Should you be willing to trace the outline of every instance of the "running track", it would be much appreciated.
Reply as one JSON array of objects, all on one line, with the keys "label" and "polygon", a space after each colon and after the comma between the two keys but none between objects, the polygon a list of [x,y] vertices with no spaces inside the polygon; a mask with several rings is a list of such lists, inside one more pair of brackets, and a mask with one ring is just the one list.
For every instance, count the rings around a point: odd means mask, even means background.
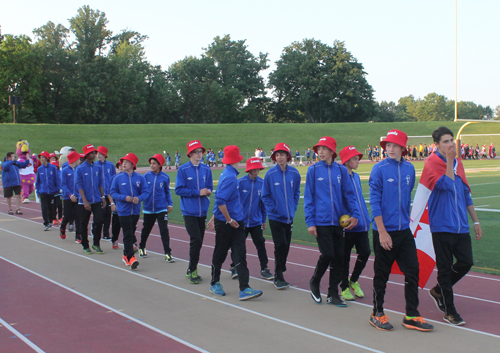
[{"label": "running track", "polygon": [[[0,257],[1,274],[0,281],[0,295],[2,302],[0,309],[0,319],[4,322],[0,328],[0,347],[7,352],[30,352],[34,349],[20,340],[20,335],[43,351],[52,352],[64,351],[69,352],[87,351],[125,352],[132,348],[143,347],[142,351],[162,351],[160,347],[169,347],[168,352],[185,352],[198,351],[202,349],[167,333],[144,324],[139,320],[121,313],[116,309],[93,301],[90,297],[82,296],[77,287],[74,292],[69,288],[62,287],[48,278],[39,276],[10,262],[4,256]],[[466,329],[452,328],[458,332],[465,331],[490,333],[489,337],[500,338],[500,327],[496,320],[500,311],[500,304],[497,294],[500,290],[500,277],[470,272],[455,288],[457,307],[467,323]],[[317,248],[308,246],[292,245],[286,278],[297,289],[307,291],[309,279],[313,271],[318,255]],[[152,263],[153,259],[140,259],[140,271],[152,266],[172,266],[181,267],[183,273],[187,265],[184,260],[188,258],[188,236],[183,226],[170,223],[172,253],[178,260],[176,264]],[[72,241],[73,233],[69,233],[66,240],[60,240],[56,228],[49,232],[42,232],[39,204],[32,203],[23,206],[24,215],[19,217],[6,216],[5,222],[0,222],[0,231],[6,229],[10,219],[21,218],[32,226],[33,222],[39,223],[40,232],[35,238],[49,237],[67,245]],[[387,314],[404,312],[402,276],[392,275],[386,298]],[[371,261],[359,281],[367,296],[348,306],[366,306],[364,310],[369,316],[371,304],[370,284],[373,274]],[[423,316],[442,323],[442,317],[428,295],[428,289],[420,290],[420,311]],[[210,265],[215,235],[207,230],[199,264]],[[257,276],[259,268],[255,248],[249,239],[247,246],[250,273]],[[156,227],[148,242],[148,253],[163,253]],[[112,251],[110,242],[102,242],[101,246],[108,253],[100,257],[94,254],[92,258],[103,258],[110,255],[119,260],[121,251]],[[203,292],[208,293],[209,268],[200,266],[200,274],[204,277]],[[265,291],[274,290],[273,286],[251,278],[251,285]],[[223,278],[226,291],[230,295],[235,295],[237,285]],[[271,269],[273,265],[272,242],[268,241],[267,246]],[[6,214],[7,209],[4,199],[0,203],[0,214]],[[305,305],[312,301],[305,291],[302,295]],[[81,246],[73,243],[72,250],[81,253]],[[430,286],[435,283],[435,273],[429,282]],[[321,287],[327,289],[326,275]],[[7,331],[5,323],[13,325]],[[132,336],[132,340],[121,339]],[[141,227],[139,223],[138,238]]]}]

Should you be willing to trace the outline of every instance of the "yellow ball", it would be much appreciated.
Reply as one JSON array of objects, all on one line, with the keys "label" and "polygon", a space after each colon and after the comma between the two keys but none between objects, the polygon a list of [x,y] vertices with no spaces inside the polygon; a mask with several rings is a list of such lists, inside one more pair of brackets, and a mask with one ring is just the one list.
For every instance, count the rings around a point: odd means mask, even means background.
[{"label": "yellow ball", "polygon": [[341,216],[339,220],[340,226],[342,226],[344,228],[348,226],[349,226],[350,222],[347,222],[347,221],[351,216],[346,214],[346,215]]}]

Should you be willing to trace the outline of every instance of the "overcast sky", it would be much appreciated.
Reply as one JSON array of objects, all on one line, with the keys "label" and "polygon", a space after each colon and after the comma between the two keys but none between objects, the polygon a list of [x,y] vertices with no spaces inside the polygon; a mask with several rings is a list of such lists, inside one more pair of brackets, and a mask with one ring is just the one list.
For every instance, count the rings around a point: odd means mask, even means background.
[{"label": "overcast sky", "polygon": [[[69,27],[68,19],[76,15],[78,8],[86,4],[105,13],[109,21],[108,28],[116,33],[123,29],[133,30],[150,37],[145,46],[147,58],[151,63],[167,69],[172,63],[189,55],[199,56],[217,35],[229,34],[233,40],[246,39],[249,50],[256,55],[260,52],[268,52],[272,71],[284,47],[305,38],[314,38],[330,45],[336,40],[344,41],[347,49],[364,65],[368,81],[375,91],[376,100],[397,101],[401,97],[412,94],[418,99],[434,91],[454,100],[455,75],[454,0],[431,0],[408,1],[403,0],[317,1],[277,0],[255,1],[194,0],[154,2],[122,0],[76,1],[72,0],[56,1],[25,0],[20,4],[3,6],[0,15],[2,34],[26,34],[33,38],[32,30],[51,21]],[[500,2],[488,0],[458,0],[458,100],[470,101],[494,108],[500,104],[500,54],[498,18]]]}]

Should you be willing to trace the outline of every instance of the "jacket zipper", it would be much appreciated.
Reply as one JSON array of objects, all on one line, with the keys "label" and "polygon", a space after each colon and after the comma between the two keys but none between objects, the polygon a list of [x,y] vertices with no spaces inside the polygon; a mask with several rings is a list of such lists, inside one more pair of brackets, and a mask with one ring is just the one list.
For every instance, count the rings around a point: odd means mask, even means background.
[{"label": "jacket zipper", "polygon": [[288,223],[290,223],[290,217],[289,213],[288,204],[286,188],[287,188],[286,179],[285,175],[286,171],[282,171],[283,175],[284,192],[285,196],[285,203],[287,211],[287,215]]},{"label": "jacket zipper", "polygon": [[332,217],[332,225],[334,225],[334,217],[333,200],[332,184],[331,175],[331,166],[325,164],[328,170],[329,178],[330,196],[331,203]]},{"label": "jacket zipper", "polygon": [[453,181],[454,185],[455,201],[456,210],[457,220],[458,228],[458,232],[459,234],[461,229],[460,225],[460,222],[458,210],[457,193],[456,188],[455,181]]},{"label": "jacket zipper", "polygon": [[398,162],[398,183],[399,201],[399,229],[397,230],[401,231],[401,183],[400,162]]},{"label": "jacket zipper", "polygon": [[88,165],[90,166],[91,176],[91,181],[92,191],[91,189],[92,195],[92,201],[95,202],[94,195],[95,197],[94,192],[93,175],[93,163],[92,165]]},{"label": "jacket zipper", "polygon": [[[130,186],[131,196],[134,197],[133,192],[132,183],[132,179],[131,181],[132,176],[130,174],[129,177],[129,182]],[[131,215],[133,215],[133,211],[134,207],[133,204],[131,210]]]},{"label": "jacket zipper", "polygon": [[197,166],[195,167],[196,171],[197,182],[198,192],[199,209],[199,217],[201,217],[201,196],[199,195],[200,189],[199,179],[198,168],[200,166]]},{"label": "jacket zipper", "polygon": [[250,202],[248,216],[247,227],[249,227],[250,222],[250,218],[252,206],[253,194],[254,184],[255,180],[252,180],[251,182],[252,186],[251,189]]},{"label": "jacket zipper", "polygon": [[156,177],[157,177],[155,173],[155,175],[153,189],[153,213],[155,213],[155,191],[156,181]]}]

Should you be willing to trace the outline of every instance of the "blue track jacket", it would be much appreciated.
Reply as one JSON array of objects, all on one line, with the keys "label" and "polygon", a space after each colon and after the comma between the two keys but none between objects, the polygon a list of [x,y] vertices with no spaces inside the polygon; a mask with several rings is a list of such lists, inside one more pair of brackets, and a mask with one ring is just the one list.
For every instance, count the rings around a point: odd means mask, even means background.
[{"label": "blue track jacket", "polygon": [[28,166],[31,160],[27,160],[23,162],[15,161],[7,161],[2,164],[3,171],[2,172],[2,182],[3,188],[8,187],[20,186],[21,184],[20,176],[19,172],[19,168],[24,168]]},{"label": "blue track jacket", "polygon": [[238,181],[240,200],[244,217],[245,227],[249,228],[261,225],[266,222],[267,214],[265,205],[262,201],[261,196],[262,188],[264,181],[263,179],[257,176],[256,179],[252,179],[247,175],[237,180]]},{"label": "blue track jacket", "polygon": [[345,230],[346,233],[353,232],[368,232],[370,228],[371,221],[364,197],[363,196],[361,184],[359,175],[353,171],[351,176],[351,173],[349,175],[354,187],[354,191],[356,195],[356,199],[361,215],[361,216],[358,220],[358,224],[351,230]]},{"label": "blue track jacket", "polygon": [[40,195],[44,194],[51,195],[55,195],[60,193],[60,180],[59,171],[56,166],[49,163],[47,166],[43,165],[39,166],[37,170],[36,189],[37,194]]},{"label": "blue track jacket", "polygon": [[99,188],[99,187],[103,187],[102,170],[100,166],[95,163],[91,164],[85,161],[76,168],[76,180],[75,193],[78,194],[78,203],[83,205],[83,201],[79,192],[80,189],[83,189],[87,201],[91,204],[102,202],[101,194]]},{"label": "blue track jacket", "polygon": [[320,161],[309,167],[307,171],[304,195],[304,205],[305,219],[307,227],[316,226],[339,226],[339,219],[345,213],[344,209],[348,210],[348,214],[359,220],[361,216],[355,193],[351,179],[347,170],[344,166],[334,162],[330,165]]},{"label": "blue track jacket", "polygon": [[218,207],[222,205],[226,205],[230,218],[239,222],[244,218],[240,201],[240,196],[238,190],[238,184],[237,175],[240,173],[232,166],[228,164],[220,176],[217,189],[215,193],[215,202],[213,212],[214,215],[218,220],[226,222],[226,219]]},{"label": "blue track jacket", "polygon": [[70,199],[71,195],[77,195],[78,191],[75,192],[76,178],[75,180],[76,169],[71,168],[68,163],[68,165],[62,169],[61,174],[61,180],[62,196],[63,200],[67,200]]},{"label": "blue track jacket", "polygon": [[109,195],[110,193],[111,184],[112,178],[116,173],[116,169],[114,164],[113,163],[106,160],[104,163],[97,161],[94,163],[100,166],[103,172],[102,174],[103,184],[103,189],[104,195]]},{"label": "blue track jacket", "polygon": [[[466,207],[473,204],[471,197],[469,188],[455,172],[454,181],[445,175],[441,176],[436,183],[428,201],[428,209],[430,229],[432,233],[441,232],[456,233],[456,234],[469,232],[468,216]],[[436,153],[446,164],[446,158],[437,151]],[[455,167],[457,162],[455,161]]]},{"label": "blue track jacket", "polygon": [[375,164],[370,175],[369,181],[370,193],[370,200],[373,224],[373,229],[378,231],[374,218],[378,216],[382,216],[384,225],[387,231],[400,231],[409,228],[410,222],[410,217],[411,193],[414,187],[415,181],[415,170],[413,165],[403,159],[399,161],[388,158]]},{"label": "blue track jacket", "polygon": [[[119,216],[123,216],[140,215],[141,209],[141,204],[149,195],[149,189],[145,177],[134,171],[131,176],[126,172],[122,172],[113,178],[110,194],[116,205],[117,212]],[[125,201],[127,196],[138,197],[140,201],[137,205],[133,203]]]},{"label": "blue track jacket", "polygon": [[144,176],[148,186],[149,192],[149,196],[144,200],[143,207],[143,213],[147,213],[152,214],[156,213],[167,212],[167,207],[173,205],[173,204],[170,192],[170,180],[169,176],[165,173],[161,171],[158,174],[151,171],[145,174]]},{"label": "blue track jacket", "polygon": [[297,169],[288,165],[286,171],[282,171],[278,164],[267,172],[264,179],[261,197],[266,207],[267,214],[269,219],[288,224],[292,223],[298,204],[300,193],[301,176]]},{"label": "blue track jacket", "polygon": [[177,174],[175,186],[175,193],[181,197],[181,203],[180,205],[182,213],[185,216],[206,217],[210,203],[209,197],[205,196],[200,196],[200,190],[206,188],[213,191],[213,186],[212,173],[210,167],[201,163],[197,166],[194,166],[191,161],[189,161],[179,167]]}]

